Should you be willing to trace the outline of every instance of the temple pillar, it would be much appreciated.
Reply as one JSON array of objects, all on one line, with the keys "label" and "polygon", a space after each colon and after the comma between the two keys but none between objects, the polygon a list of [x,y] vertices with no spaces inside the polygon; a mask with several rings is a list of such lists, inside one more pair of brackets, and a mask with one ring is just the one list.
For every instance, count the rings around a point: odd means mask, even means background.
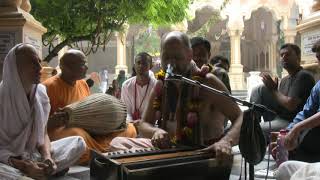
[{"label": "temple pillar", "polygon": [[288,29],[289,30],[284,30],[285,43],[293,43],[293,44],[295,43],[295,39],[297,32],[296,30]]},{"label": "temple pillar", "polygon": [[289,16],[285,16],[284,15],[282,24],[283,26],[283,31],[284,35],[285,43],[295,43],[295,38],[297,33],[296,26],[296,20],[288,17]]},{"label": "temple pillar", "polygon": [[36,49],[41,59],[42,57],[42,36],[47,30],[41,24],[41,23],[35,20],[33,16],[29,14],[31,7],[29,1],[25,0],[18,0],[14,1],[10,0],[2,0],[0,3],[0,81],[2,78],[2,73],[3,61],[6,55],[12,47],[19,43],[28,43],[33,45]]},{"label": "temple pillar", "polygon": [[115,34],[117,38],[117,65],[115,67],[115,71],[116,75],[118,75],[120,70],[124,70],[126,73],[127,75],[128,69],[128,68],[126,64],[126,33],[122,32],[118,32]]},{"label": "temple pillar", "polygon": [[277,73],[277,56],[278,52],[277,47],[278,36],[272,36],[272,39],[270,45],[270,54],[269,52],[270,60],[270,64],[269,68],[271,73],[274,75],[278,74]]},{"label": "temple pillar", "polygon": [[243,66],[241,63],[241,50],[240,46],[241,40],[241,36],[243,29],[238,29],[230,30],[229,28],[228,34],[229,32],[231,47],[231,63],[229,75],[230,79],[231,90],[242,90],[246,88],[244,80]]}]

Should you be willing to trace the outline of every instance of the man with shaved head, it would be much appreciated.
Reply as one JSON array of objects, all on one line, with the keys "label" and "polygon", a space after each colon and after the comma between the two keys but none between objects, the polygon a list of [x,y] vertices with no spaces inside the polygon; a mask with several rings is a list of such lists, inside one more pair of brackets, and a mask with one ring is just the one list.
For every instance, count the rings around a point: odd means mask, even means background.
[{"label": "man with shaved head", "polygon": [[44,86],[40,84],[40,69],[41,71],[40,59],[35,48],[29,44],[19,44],[10,50],[4,61],[3,78],[0,85],[0,155],[0,179],[23,179],[23,175],[36,179],[46,179],[52,175],[63,174],[67,172],[69,166],[78,161],[80,157],[85,150],[85,142],[81,137],[75,136],[61,139],[50,143],[46,127],[49,115],[50,109],[49,99]]},{"label": "man with shaved head", "polygon": [[[55,76],[48,79],[43,83],[47,88],[48,95],[50,99],[50,103],[52,108],[50,114],[53,115],[59,113],[59,109],[63,108],[68,105],[81,100],[90,95],[90,90],[84,79],[88,68],[86,60],[84,53],[78,50],[71,49],[66,52],[61,58],[60,63],[61,73]],[[48,124],[48,130],[49,136],[51,140],[55,140],[70,136],[80,135],[85,141],[88,147],[87,151],[83,155],[80,160],[79,164],[85,164],[89,162],[90,158],[90,148],[100,152],[106,152],[109,147],[109,143],[115,136],[136,137],[136,132],[134,126],[131,124],[129,124],[126,130],[122,132],[116,133],[112,133],[107,135],[101,136],[93,136],[83,129],[75,127],[70,128],[66,126],[65,122],[56,118],[50,118]]]},{"label": "man with shaved head", "polygon": [[[116,138],[111,142],[112,148],[122,149],[129,148],[126,144],[135,146],[140,141],[144,145],[148,144],[162,148],[168,148],[169,143],[175,143],[193,146],[202,145],[206,147],[203,151],[214,152],[219,162],[226,161],[230,163],[232,145],[237,145],[242,121],[242,113],[237,104],[230,99],[221,95],[215,94],[203,89],[183,83],[175,81],[165,81],[159,79],[151,95],[142,123],[138,127],[139,133],[146,138],[136,139],[129,139],[124,145],[125,138]],[[189,39],[186,34],[175,31],[164,36],[161,43],[161,64],[165,72],[169,63],[173,68],[173,73],[182,75],[184,77],[196,79],[205,84],[216,89],[227,92],[226,87],[215,76],[210,73],[195,76],[193,72],[194,64],[192,60],[193,55]],[[224,121],[226,117],[232,122],[232,127],[228,133],[224,136]],[[157,120],[160,128],[153,126]],[[160,119],[158,111],[162,111]],[[161,104],[159,109],[156,104]],[[130,144],[130,140],[135,143]]]}]

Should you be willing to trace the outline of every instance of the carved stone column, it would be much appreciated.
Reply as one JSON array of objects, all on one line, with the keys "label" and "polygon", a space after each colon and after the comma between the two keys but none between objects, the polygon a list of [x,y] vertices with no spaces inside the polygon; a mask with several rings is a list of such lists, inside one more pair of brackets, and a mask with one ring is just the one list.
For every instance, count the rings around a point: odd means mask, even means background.
[{"label": "carved stone column", "polygon": [[231,61],[230,72],[229,74],[231,83],[230,83],[232,91],[233,90],[242,90],[246,88],[244,80],[243,66],[241,63],[241,50],[240,46],[241,40],[241,36],[243,29],[236,29],[230,30],[229,28],[228,34],[229,32],[231,47]]},{"label": "carved stone column", "polygon": [[278,36],[277,35],[273,35],[275,36],[272,36],[272,39],[270,43],[270,50],[269,57],[270,55],[270,60],[269,64],[270,64],[269,68],[272,74],[275,75],[277,74],[277,56],[278,52],[277,47]]},{"label": "carved stone column", "polygon": [[283,30],[285,39],[285,43],[295,43],[295,39],[297,32],[296,27],[296,23],[295,25],[296,21],[292,19],[291,20],[288,16],[284,16],[283,19]]},{"label": "carved stone column", "polygon": [[116,33],[117,41],[117,65],[115,67],[115,71],[116,75],[120,73],[119,72],[120,70],[124,70],[126,73],[127,75],[128,69],[128,68],[126,64],[126,33],[118,32]]}]

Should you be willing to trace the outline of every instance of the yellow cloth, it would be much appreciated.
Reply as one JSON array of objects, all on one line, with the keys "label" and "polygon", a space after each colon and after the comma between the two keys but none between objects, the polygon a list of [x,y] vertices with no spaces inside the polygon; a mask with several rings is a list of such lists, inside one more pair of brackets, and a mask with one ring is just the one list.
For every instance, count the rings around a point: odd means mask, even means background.
[{"label": "yellow cloth", "polygon": [[[90,159],[90,149],[98,150],[96,151],[100,152],[104,152],[108,151],[110,145],[109,144],[114,137],[129,137],[134,138],[137,134],[135,128],[133,124],[129,124],[126,130],[119,132],[111,133],[107,135],[92,136],[82,128],[67,128],[63,126],[53,129],[48,129],[48,133],[51,141],[54,141],[65,137],[74,136],[82,136],[86,143],[88,148],[87,150],[80,159],[79,163],[84,164],[88,163]],[[77,101],[79,101],[91,94],[89,88],[84,80],[78,80],[74,86],[69,85],[65,82],[57,75],[48,79],[43,83],[47,88],[47,92],[50,100],[51,108],[51,114],[59,109]]]}]

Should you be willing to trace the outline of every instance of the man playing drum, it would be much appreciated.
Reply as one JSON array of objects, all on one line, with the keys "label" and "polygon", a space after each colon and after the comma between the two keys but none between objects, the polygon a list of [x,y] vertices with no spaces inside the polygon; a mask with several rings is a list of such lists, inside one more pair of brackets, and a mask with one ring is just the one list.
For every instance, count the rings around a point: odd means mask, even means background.
[{"label": "man playing drum", "polygon": [[[137,139],[129,138],[115,138],[111,143],[112,149],[123,149],[156,146],[162,148],[167,148],[170,142],[191,145],[206,145],[205,151],[212,152],[216,154],[217,161],[229,160],[232,156],[232,146],[238,143],[239,136],[243,115],[237,104],[228,98],[184,83],[158,80],[158,81],[151,95],[143,120],[138,126],[138,130],[144,138]],[[198,76],[194,76],[193,71],[195,65],[192,61],[192,51],[189,39],[186,34],[174,31],[164,36],[161,43],[161,60],[162,68],[165,69],[169,63],[173,68],[173,72],[188,78],[192,78],[198,80],[211,87],[227,92],[226,87],[213,75],[209,73],[205,74],[202,73],[202,77]],[[225,136],[224,134],[224,121],[226,117],[232,122],[232,127]],[[158,120],[160,125],[163,129],[153,126]]]},{"label": "man playing drum", "polygon": [[[48,79],[43,83],[47,88],[48,95],[50,99],[51,109],[51,116],[56,112],[60,110],[58,109],[70,104],[81,100],[90,95],[90,92],[88,86],[84,80],[88,67],[87,66],[85,56],[82,51],[76,50],[68,50],[62,57],[60,61],[61,74],[55,76]],[[90,134],[82,128],[72,127],[66,127],[65,122],[56,118],[50,118],[48,124],[48,130],[49,136],[51,140],[57,140],[65,137],[77,135],[83,137],[87,145],[87,150],[80,159],[80,164],[86,164],[90,159],[90,149],[96,150],[100,152],[104,152],[108,151],[110,141],[115,137],[119,136],[128,137],[136,137],[136,132],[134,126],[129,123],[125,131],[115,133],[111,133],[106,135],[98,135],[94,136]]]}]

